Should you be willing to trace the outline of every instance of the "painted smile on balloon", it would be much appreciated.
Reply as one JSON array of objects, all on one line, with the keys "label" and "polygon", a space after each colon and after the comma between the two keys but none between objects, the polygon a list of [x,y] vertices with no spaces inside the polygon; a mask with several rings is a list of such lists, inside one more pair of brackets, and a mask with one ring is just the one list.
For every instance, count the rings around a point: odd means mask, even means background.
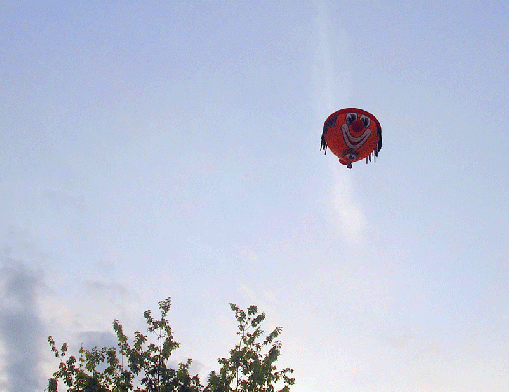
[{"label": "painted smile on balloon", "polygon": [[347,123],[343,123],[341,127],[343,138],[346,144],[352,149],[359,149],[369,138],[371,134],[371,130],[367,127],[365,130],[360,136],[353,136],[350,131],[350,129]]}]

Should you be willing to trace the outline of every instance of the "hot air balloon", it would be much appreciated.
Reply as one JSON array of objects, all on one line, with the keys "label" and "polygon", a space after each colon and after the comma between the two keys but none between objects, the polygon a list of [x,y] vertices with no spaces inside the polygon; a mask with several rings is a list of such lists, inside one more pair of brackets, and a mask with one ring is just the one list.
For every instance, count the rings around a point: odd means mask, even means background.
[{"label": "hot air balloon", "polygon": [[382,147],[382,130],[379,121],[370,113],[361,109],[353,108],[345,108],[337,111],[331,114],[324,123],[323,132],[321,138],[321,148],[326,152],[328,147],[339,159],[339,162],[348,167],[346,168],[352,168],[352,163],[360,160],[365,159],[367,164],[371,159],[372,155],[377,156]]}]

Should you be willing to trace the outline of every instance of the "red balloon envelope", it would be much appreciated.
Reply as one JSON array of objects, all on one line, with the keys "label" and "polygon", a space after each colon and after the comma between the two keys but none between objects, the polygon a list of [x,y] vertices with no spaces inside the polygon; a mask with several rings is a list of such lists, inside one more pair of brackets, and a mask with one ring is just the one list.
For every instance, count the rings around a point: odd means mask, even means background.
[{"label": "red balloon envelope", "polygon": [[324,124],[321,140],[321,147],[326,153],[327,147],[339,158],[339,162],[352,169],[352,163],[364,159],[371,161],[371,155],[377,156],[382,147],[382,130],[379,121],[370,113],[361,109],[353,108],[347,108],[336,111],[328,117]]}]

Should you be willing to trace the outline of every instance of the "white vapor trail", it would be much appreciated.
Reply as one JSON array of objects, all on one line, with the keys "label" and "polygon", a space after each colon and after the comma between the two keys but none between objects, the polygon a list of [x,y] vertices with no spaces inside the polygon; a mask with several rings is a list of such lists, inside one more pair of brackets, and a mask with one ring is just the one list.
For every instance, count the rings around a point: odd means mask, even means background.
[{"label": "white vapor trail", "polygon": [[[317,50],[315,56],[313,71],[315,90],[316,113],[321,124],[333,112],[347,106],[350,87],[350,78],[348,70],[348,48],[346,36],[344,30],[333,25],[328,13],[327,6],[324,1],[316,1],[318,12],[315,19],[316,29]],[[361,205],[354,196],[354,184],[352,180],[352,173],[337,161],[338,160],[330,153],[330,168],[333,185],[331,207],[334,212],[333,220],[337,222],[336,226],[341,239],[351,246],[356,246],[360,244],[364,235],[366,218],[363,213]],[[331,31],[334,31],[334,42],[331,41]]]}]

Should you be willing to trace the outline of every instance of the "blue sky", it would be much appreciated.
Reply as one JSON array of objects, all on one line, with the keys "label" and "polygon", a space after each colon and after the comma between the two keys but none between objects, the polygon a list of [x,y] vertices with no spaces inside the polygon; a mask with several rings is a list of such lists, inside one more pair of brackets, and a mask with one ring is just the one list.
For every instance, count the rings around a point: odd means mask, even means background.
[{"label": "blue sky", "polygon": [[[57,365],[44,340],[51,334],[60,342],[109,344],[112,320],[118,318],[129,332],[143,327],[142,311],[157,308],[157,301],[172,296],[171,321],[180,346],[175,359],[193,358],[201,375],[217,368],[216,360],[235,344],[235,324],[228,303],[255,304],[267,313],[267,328],[283,326],[281,365],[295,368],[295,391],[500,391],[509,384],[509,264],[509,160],[509,107],[509,7],[498,1],[443,2],[439,1],[373,2],[289,1],[146,1],[2,2],[0,41],[0,234],[2,249],[0,351],[0,390],[39,391]],[[373,113],[383,125],[384,145],[376,162],[347,169],[333,156],[319,151],[323,123],[329,114],[343,107],[360,107]]]}]

